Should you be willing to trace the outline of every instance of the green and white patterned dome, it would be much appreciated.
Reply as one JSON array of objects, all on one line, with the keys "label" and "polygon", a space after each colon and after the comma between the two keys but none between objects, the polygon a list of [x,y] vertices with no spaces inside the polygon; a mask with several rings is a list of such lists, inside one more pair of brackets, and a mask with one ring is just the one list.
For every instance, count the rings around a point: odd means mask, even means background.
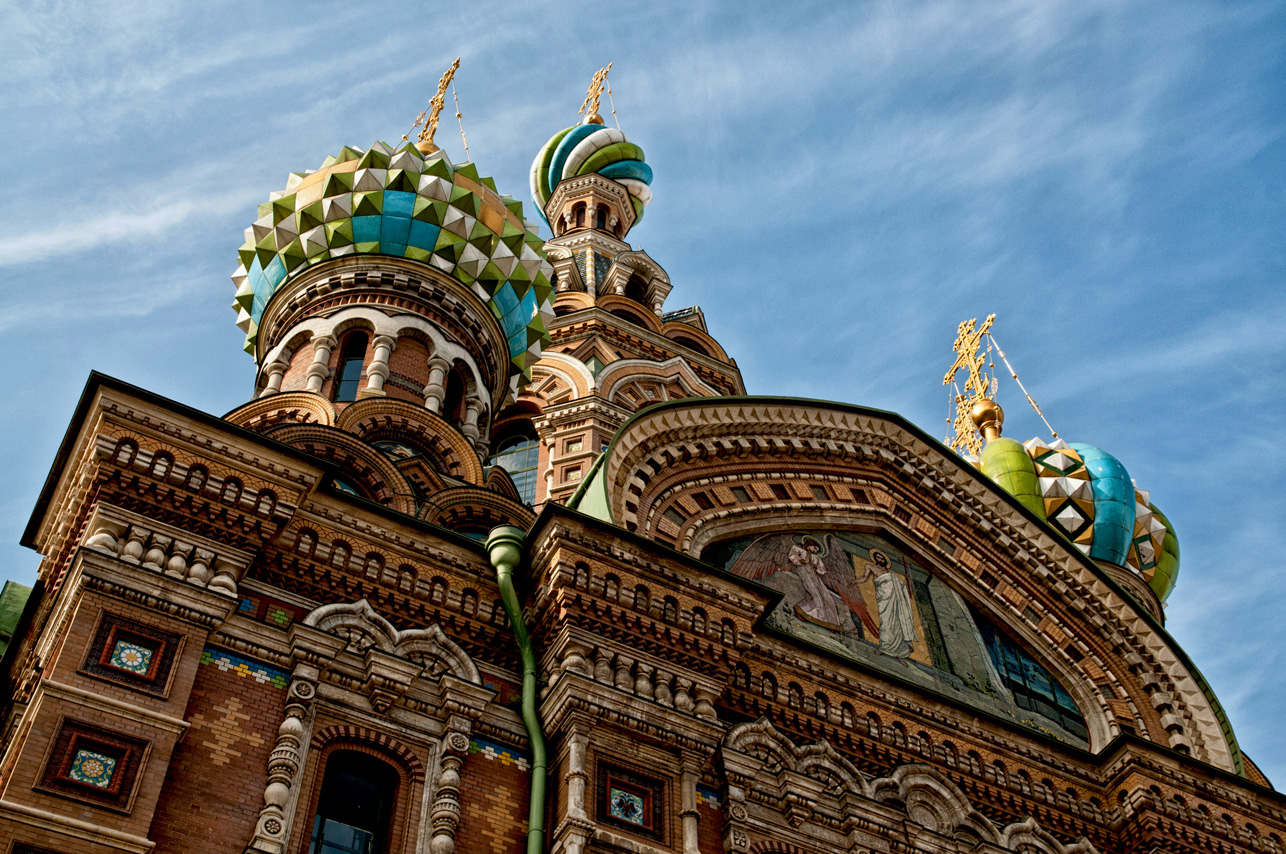
[{"label": "green and white patterned dome", "polygon": [[547,323],[553,316],[551,298],[553,269],[546,259],[537,227],[523,219],[521,202],[497,193],[493,179],[480,176],[472,163],[453,164],[441,149],[424,156],[411,142],[397,149],[378,141],[366,150],[345,147],[315,171],[292,173],[284,190],[274,193],[258,210],[258,219],[246,231],[246,243],[239,249],[240,265],[232,277],[237,289],[233,307],[238,313],[238,325],[246,334],[245,350],[255,354],[259,323],[273,295],[295,274],[313,264],[355,253],[388,255],[420,261],[451,276],[474,291],[496,317],[507,339],[513,379],[527,376],[548,340]]}]

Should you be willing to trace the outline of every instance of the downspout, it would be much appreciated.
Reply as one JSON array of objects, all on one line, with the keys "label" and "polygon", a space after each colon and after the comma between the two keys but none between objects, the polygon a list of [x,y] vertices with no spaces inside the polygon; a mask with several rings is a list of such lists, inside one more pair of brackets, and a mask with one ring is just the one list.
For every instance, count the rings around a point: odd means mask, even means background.
[{"label": "downspout", "polygon": [[537,675],[535,656],[514,585],[512,573],[522,559],[524,535],[523,529],[508,525],[492,528],[486,543],[491,562],[495,570],[503,606],[514,633],[522,665],[522,680],[521,716],[531,745],[532,767],[529,825],[526,850],[527,854],[543,854],[543,843],[547,764],[545,743],[536,709]]}]

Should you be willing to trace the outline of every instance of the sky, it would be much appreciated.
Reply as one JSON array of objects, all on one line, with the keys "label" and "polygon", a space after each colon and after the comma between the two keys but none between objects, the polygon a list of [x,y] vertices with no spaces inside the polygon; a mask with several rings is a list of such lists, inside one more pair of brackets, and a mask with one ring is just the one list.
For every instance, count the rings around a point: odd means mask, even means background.
[{"label": "sky", "polygon": [[[947,396],[942,384],[958,322],[996,312],[995,337],[1061,437],[1115,454],[1175,524],[1183,552],[1179,582],[1167,609],[1167,627],[1215,688],[1247,753],[1275,783],[1286,786],[1286,682],[1284,432],[1286,425],[1286,3],[1081,0],[818,3],[450,3],[27,3],[0,4],[0,94],[10,189],[0,196],[0,335],[11,389],[0,416],[0,576],[31,584],[39,557],[17,544],[89,372],[95,369],[217,415],[250,399],[254,372],[230,307],[236,251],[260,201],[343,146],[401,140],[453,58],[470,158],[506,192],[526,201],[530,160],[551,134],[573,123],[591,74],[609,60],[616,117],[655,170],[654,202],[629,238],[666,268],[674,285],[666,309],[701,304],[713,334],[737,360],[750,393],[806,396],[895,410],[937,436],[946,430]],[[1012,381],[1001,382],[1007,436],[1047,436]],[[450,110],[436,139],[457,162],[466,156]]]}]

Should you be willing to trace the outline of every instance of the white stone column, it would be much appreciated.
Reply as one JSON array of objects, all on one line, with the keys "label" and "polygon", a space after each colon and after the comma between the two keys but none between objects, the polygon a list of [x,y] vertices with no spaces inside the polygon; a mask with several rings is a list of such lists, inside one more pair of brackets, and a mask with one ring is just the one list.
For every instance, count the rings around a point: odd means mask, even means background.
[{"label": "white stone column", "polygon": [[285,373],[288,369],[292,351],[286,350],[281,353],[276,360],[267,367],[268,378],[266,386],[259,397],[266,397],[280,392]]},{"label": "white stone column", "polygon": [[388,364],[389,357],[396,346],[396,340],[392,337],[384,335],[378,335],[373,338],[374,353],[370,364],[367,369],[368,379],[367,385],[364,391],[364,396],[385,396],[384,385],[388,378],[390,372]]},{"label": "white stone column", "polygon": [[475,397],[467,398],[464,423],[460,427],[462,434],[473,443],[477,443],[480,437],[480,431],[478,425],[478,420],[481,409],[481,402]]},{"label": "white stone column", "polygon": [[435,356],[428,359],[429,373],[429,380],[423,391],[425,396],[425,406],[434,413],[441,414],[442,405],[445,394],[445,376],[451,365],[445,359]]},{"label": "white stone column", "polygon": [[328,334],[313,338],[314,360],[309,366],[306,372],[307,381],[306,390],[311,392],[320,393],[325,380],[330,374],[328,363],[332,351],[337,344],[336,339]]}]

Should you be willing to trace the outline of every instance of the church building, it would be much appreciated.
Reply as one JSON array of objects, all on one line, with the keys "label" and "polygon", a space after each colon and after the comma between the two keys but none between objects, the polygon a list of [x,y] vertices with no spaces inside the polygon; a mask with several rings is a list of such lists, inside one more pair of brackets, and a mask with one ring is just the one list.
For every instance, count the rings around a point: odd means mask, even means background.
[{"label": "church building", "polygon": [[598,115],[603,69],[572,127],[532,129],[531,218],[472,162],[454,162],[433,140],[450,71],[417,138],[342,149],[265,197],[240,246],[233,307],[258,373],[246,399],[219,417],[99,374],[91,375],[22,538],[42,556],[37,584],[6,626],[0,767],[0,854],[1141,854],[1284,853],[1286,801],[1241,750],[1217,697],[1164,627],[1163,603],[1177,584],[1180,548],[1174,527],[1122,461],[1087,443],[1009,438],[979,354],[989,324],[962,323],[953,373],[965,371],[953,448],[896,414],[852,404],[748,395],[738,368],[659,261],[629,242],[649,206],[653,173],[639,144]]}]

